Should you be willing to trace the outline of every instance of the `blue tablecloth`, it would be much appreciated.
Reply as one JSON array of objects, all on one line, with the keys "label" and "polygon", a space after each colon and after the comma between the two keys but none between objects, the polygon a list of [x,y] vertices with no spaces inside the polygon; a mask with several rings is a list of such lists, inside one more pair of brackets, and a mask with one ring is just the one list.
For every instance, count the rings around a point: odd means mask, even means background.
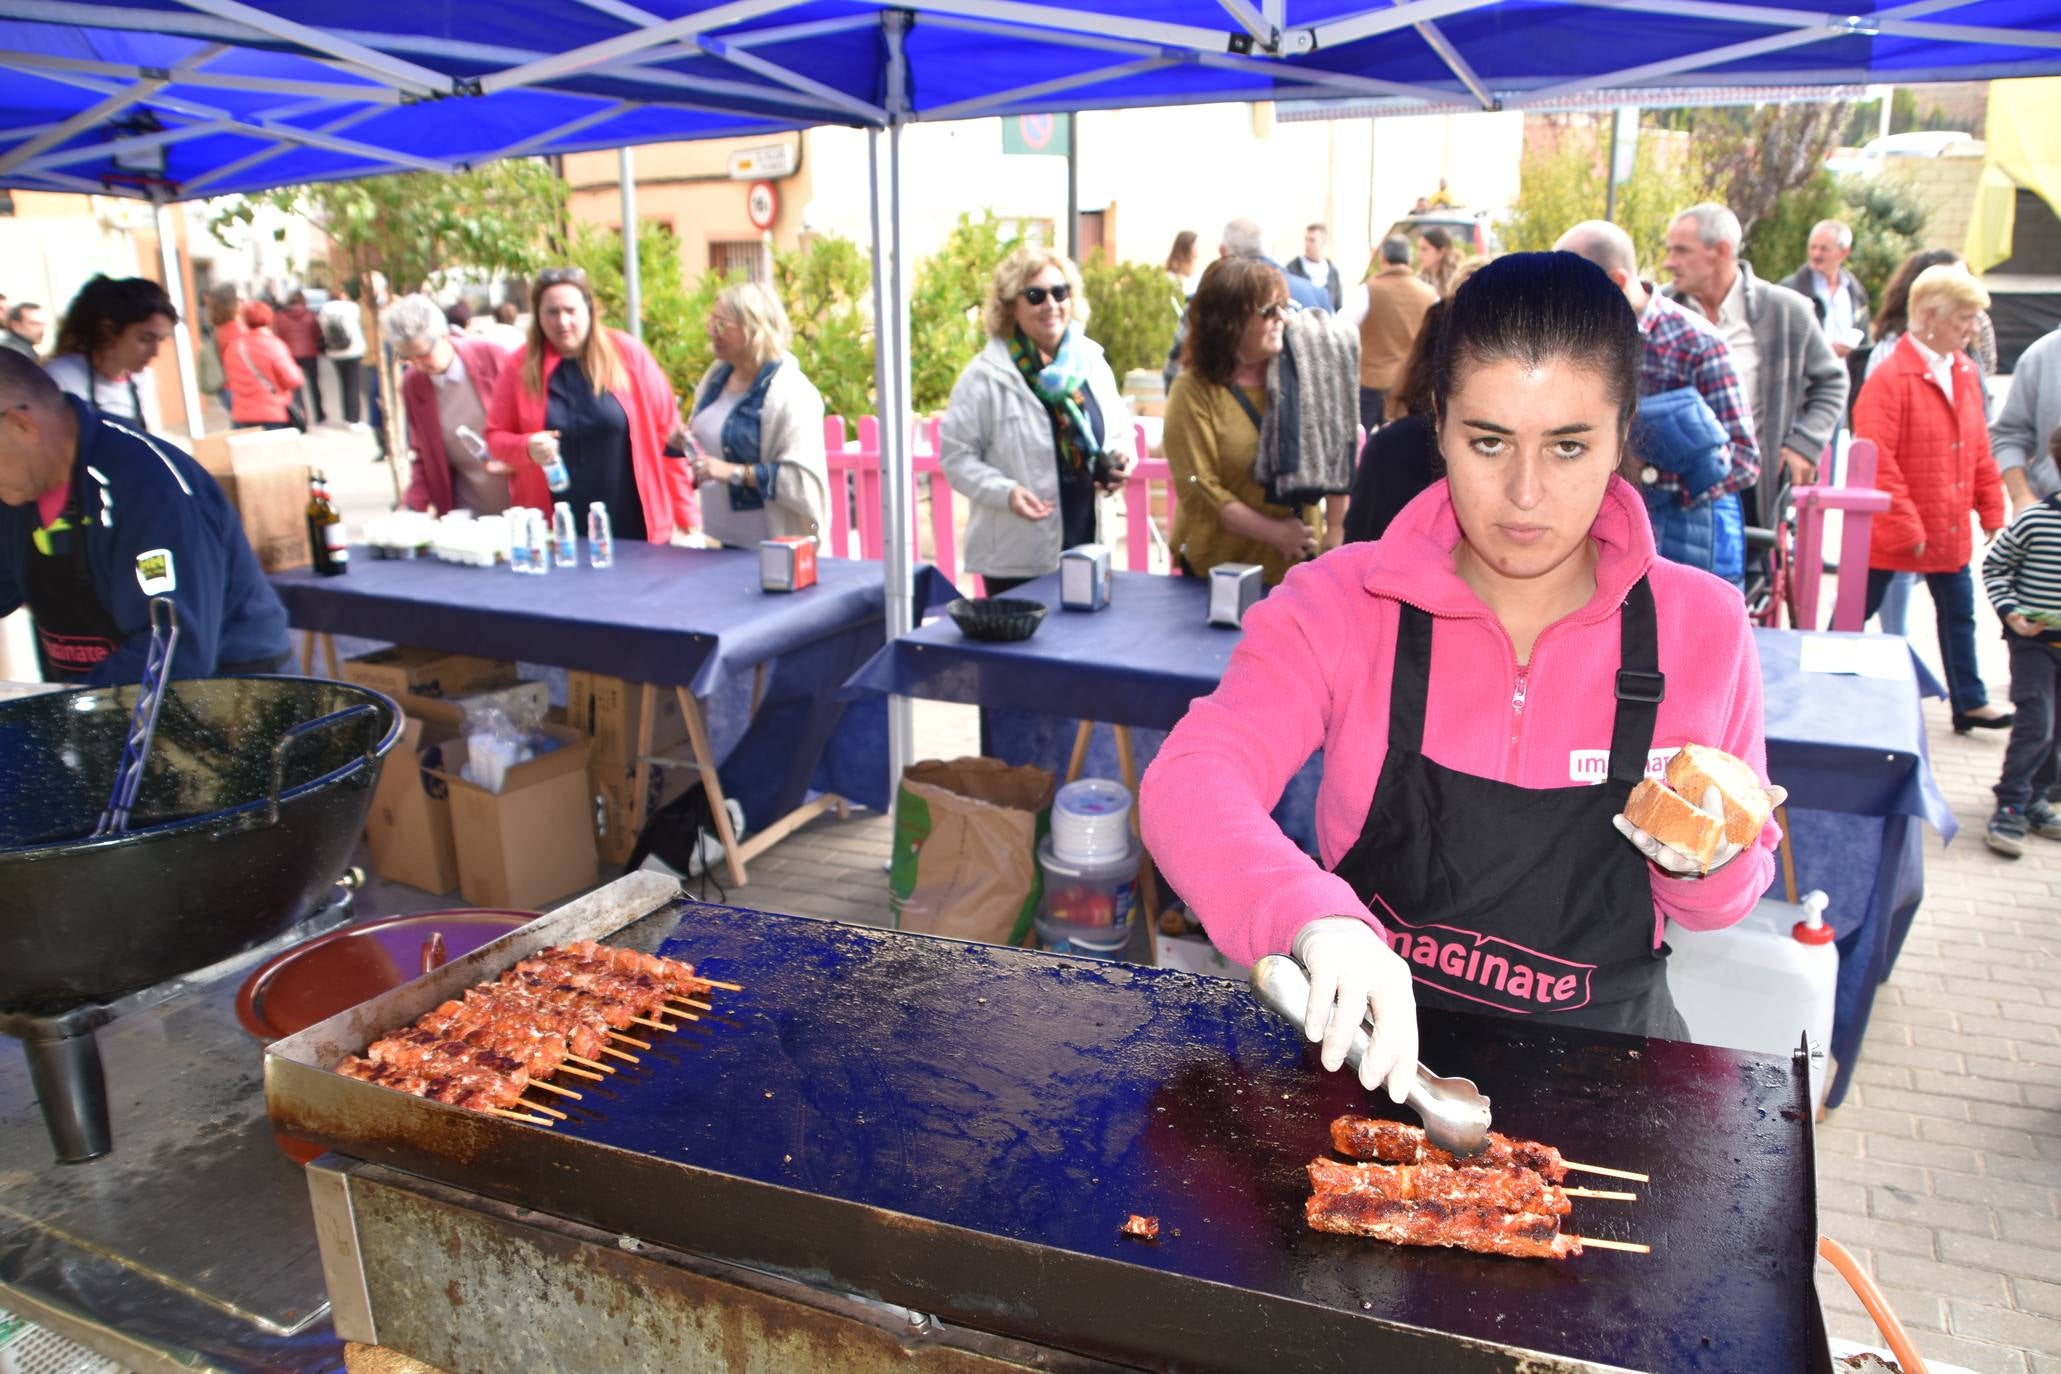
[{"label": "blue tablecloth", "polygon": [[[381,560],[356,547],[347,575],[326,579],[303,569],[271,577],[296,629],[385,640],[600,673],[689,690],[702,699],[720,696],[761,663],[769,665],[763,700],[718,770],[726,794],[742,803],[753,826],[767,824],[802,803],[811,785],[881,810],[890,800],[883,704],[869,701],[848,709],[836,689],[885,638],[883,565],[876,560],[820,560],[817,586],[793,593],[762,592],[755,549],[699,550],[625,542],[612,569],[558,568],[540,577],[429,560]],[[957,594],[928,566],[917,570],[918,613]]]},{"label": "blue tablecloth", "polygon": [[[1790,821],[1801,889],[1824,888],[1833,899],[1828,915],[1840,935],[1842,966],[1833,1048],[1841,1069],[1831,1099],[1836,1102],[1856,1059],[1876,986],[1886,977],[1923,894],[1922,821],[1951,838],[1956,825],[1929,769],[1919,695],[1929,677],[1909,658],[1910,674],[1892,679],[1800,672],[1802,631],[1756,630],[1764,682],[1770,780],[1791,789]],[[950,621],[937,621],[882,649],[848,684],[848,694],[890,693],[979,705],[1001,714],[992,727],[997,753],[1011,761],[1062,767],[1079,718],[1134,726],[1141,769],[1193,699],[1214,690],[1240,632],[1205,625],[1206,590],[1198,580],[1118,572],[1110,608],[1093,614],[1052,610],[1032,639],[1010,645],[968,641]],[[1322,766],[1318,755],[1291,784],[1275,814],[1289,835],[1314,854],[1312,805]],[[1028,583],[1012,594],[1058,605],[1057,578]],[[1091,755],[1090,773],[1115,776],[1107,754]]]}]

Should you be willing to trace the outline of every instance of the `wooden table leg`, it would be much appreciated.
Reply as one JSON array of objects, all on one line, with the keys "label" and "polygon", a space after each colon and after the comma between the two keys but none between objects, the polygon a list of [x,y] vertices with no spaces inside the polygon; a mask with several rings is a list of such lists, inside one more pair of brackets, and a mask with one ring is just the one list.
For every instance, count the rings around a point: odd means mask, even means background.
[{"label": "wooden table leg", "polygon": [[327,674],[330,679],[340,679],[339,660],[333,634],[311,630],[302,631],[301,670],[302,676],[312,676],[318,640],[322,650]]},{"label": "wooden table leg", "polygon": [[635,761],[626,824],[633,835],[641,834],[646,818],[646,810],[652,767],[651,759],[655,729],[656,701],[661,688],[649,683],[634,685],[640,696],[637,731],[632,748]]},{"label": "wooden table leg", "polygon": [[327,675],[332,679],[340,679],[339,660],[333,633],[324,632],[321,637]]},{"label": "wooden table leg", "polygon": [[677,687],[676,691],[706,798],[710,806],[718,840],[724,847],[724,861],[733,886],[742,887],[747,883],[747,875],[717,774],[716,760],[699,702],[686,687]]},{"label": "wooden table leg", "polygon": [[312,676],[318,631],[304,630],[302,636],[301,671],[303,676]]},{"label": "wooden table leg", "polygon": [[1157,885],[1156,867],[1143,844],[1138,800],[1139,782],[1132,736],[1128,725],[1112,725],[1121,778],[1133,799],[1130,817],[1131,832],[1140,839],[1137,899],[1148,929],[1153,963],[1158,964],[1159,917],[1161,906]]}]

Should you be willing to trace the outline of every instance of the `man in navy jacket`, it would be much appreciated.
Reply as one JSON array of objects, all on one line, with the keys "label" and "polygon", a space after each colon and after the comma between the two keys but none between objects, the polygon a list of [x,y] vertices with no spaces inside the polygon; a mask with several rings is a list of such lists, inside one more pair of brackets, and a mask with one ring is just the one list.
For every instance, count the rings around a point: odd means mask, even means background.
[{"label": "man in navy jacket", "polygon": [[36,622],[38,651],[46,680],[69,685],[106,685],[140,680],[150,640],[148,604],[157,596],[169,597],[177,607],[180,637],[173,669],[176,677],[275,671],[290,650],[285,611],[264,577],[233,510],[216,482],[188,455],[67,397],[31,360],[0,351],[0,610],[1,616],[26,603]]}]

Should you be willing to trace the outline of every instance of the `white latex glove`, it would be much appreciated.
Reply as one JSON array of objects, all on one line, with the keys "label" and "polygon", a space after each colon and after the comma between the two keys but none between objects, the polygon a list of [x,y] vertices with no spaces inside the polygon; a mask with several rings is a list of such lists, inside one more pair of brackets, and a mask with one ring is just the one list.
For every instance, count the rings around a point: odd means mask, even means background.
[{"label": "white latex glove", "polygon": [[1338,1071],[1354,1036],[1370,1013],[1374,1021],[1370,1047],[1358,1066],[1361,1084],[1371,1092],[1384,1085],[1393,1102],[1402,1103],[1415,1079],[1419,1038],[1410,968],[1363,919],[1331,916],[1309,921],[1294,937],[1290,953],[1307,971],[1312,988],[1303,1026],[1309,1042],[1322,1042],[1320,1058],[1325,1070]]},{"label": "white latex glove", "polygon": [[[1721,841],[1708,866],[1699,859],[1662,842],[1630,821],[1621,813],[1613,818],[1613,825],[1658,867],[1672,876],[1702,877],[1722,867],[1743,851],[1743,847],[1726,839]],[[1711,784],[1697,805],[1699,809],[1722,820],[1724,815],[1723,799],[1719,788]],[[1783,805],[1787,795],[1785,787],[1773,786],[1765,789],[1773,808]]]}]

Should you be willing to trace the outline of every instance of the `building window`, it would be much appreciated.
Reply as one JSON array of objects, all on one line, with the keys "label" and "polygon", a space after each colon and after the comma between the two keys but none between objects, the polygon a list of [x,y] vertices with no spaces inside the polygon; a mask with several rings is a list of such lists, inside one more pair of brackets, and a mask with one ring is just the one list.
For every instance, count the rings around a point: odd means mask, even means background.
[{"label": "building window", "polygon": [[765,246],[758,240],[718,241],[710,243],[710,268],[723,278],[735,277],[764,284],[770,280],[770,264]]}]

